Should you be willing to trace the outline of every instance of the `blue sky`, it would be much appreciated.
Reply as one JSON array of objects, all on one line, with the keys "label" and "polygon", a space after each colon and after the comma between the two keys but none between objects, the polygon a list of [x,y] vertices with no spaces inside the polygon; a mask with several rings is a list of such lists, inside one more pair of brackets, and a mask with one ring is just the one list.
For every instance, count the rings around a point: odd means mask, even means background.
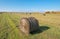
[{"label": "blue sky", "polygon": [[60,11],[60,0],[0,0],[0,13],[2,11],[6,11],[13,12],[11,11],[16,12],[29,12],[27,11],[32,12],[37,12],[50,11]]}]

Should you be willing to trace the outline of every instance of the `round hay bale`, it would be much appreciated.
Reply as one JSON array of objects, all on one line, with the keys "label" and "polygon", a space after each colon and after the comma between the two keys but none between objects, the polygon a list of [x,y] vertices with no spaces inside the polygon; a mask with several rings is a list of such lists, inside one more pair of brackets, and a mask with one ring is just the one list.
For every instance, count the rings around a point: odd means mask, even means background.
[{"label": "round hay bale", "polygon": [[45,16],[46,16],[46,14],[42,14]]},{"label": "round hay bale", "polygon": [[26,34],[30,34],[28,33],[35,31],[39,29],[39,24],[37,19],[33,17],[28,17],[30,18],[21,18],[20,23],[20,30]]}]

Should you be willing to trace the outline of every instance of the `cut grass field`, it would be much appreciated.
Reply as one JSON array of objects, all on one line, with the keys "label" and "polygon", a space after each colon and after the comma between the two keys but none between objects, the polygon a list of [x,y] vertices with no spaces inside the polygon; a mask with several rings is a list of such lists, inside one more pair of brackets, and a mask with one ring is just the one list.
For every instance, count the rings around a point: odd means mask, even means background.
[{"label": "cut grass field", "polygon": [[[35,13],[30,14],[16,13],[4,13],[0,14],[0,39],[60,39],[60,14],[46,14],[46,16],[42,15],[44,14],[37,13],[33,14]],[[24,34],[19,30],[19,26],[20,18],[22,18],[23,17],[36,17],[34,18],[38,19],[40,27],[40,30],[39,30],[35,32],[34,32],[28,36],[24,36],[26,35]]]}]

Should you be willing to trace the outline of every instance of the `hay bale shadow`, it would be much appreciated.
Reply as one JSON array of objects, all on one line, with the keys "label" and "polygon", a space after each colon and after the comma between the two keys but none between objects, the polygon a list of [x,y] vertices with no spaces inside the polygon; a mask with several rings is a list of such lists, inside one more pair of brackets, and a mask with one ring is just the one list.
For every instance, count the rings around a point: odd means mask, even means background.
[{"label": "hay bale shadow", "polygon": [[50,29],[50,27],[46,26],[40,26],[38,30],[37,30],[29,33],[33,35],[34,34],[36,34],[44,32],[46,30]]}]

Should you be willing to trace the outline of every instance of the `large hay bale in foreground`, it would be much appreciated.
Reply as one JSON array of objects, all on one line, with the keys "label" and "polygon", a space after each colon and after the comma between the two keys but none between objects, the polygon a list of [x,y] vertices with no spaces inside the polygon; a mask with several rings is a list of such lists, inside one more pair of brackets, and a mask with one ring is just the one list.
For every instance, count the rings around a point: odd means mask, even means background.
[{"label": "large hay bale in foreground", "polygon": [[38,30],[39,28],[38,20],[37,19],[33,17],[28,17],[30,18],[21,18],[20,23],[20,30],[26,34],[30,34],[28,33]]}]

